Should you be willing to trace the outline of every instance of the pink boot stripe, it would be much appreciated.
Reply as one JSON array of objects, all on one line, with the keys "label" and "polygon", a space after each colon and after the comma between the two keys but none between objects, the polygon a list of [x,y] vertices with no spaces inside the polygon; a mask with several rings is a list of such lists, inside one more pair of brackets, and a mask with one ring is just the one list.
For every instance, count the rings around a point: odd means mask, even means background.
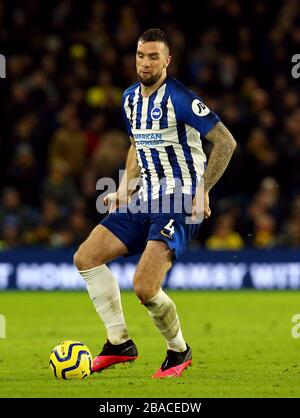
[{"label": "pink boot stripe", "polygon": [[163,372],[160,368],[152,377],[155,378],[174,377],[180,377],[182,373],[192,362],[192,360],[188,360],[188,361],[176,366],[170,368],[164,371]]}]

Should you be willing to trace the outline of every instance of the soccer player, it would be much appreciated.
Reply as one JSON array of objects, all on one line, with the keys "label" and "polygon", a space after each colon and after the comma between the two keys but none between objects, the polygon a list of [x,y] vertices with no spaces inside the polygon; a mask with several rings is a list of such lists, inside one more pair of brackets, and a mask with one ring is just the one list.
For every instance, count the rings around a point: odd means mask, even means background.
[{"label": "soccer player", "polygon": [[[167,75],[167,68],[171,61],[169,41],[165,33],[159,29],[149,29],[141,35],[138,41],[136,55],[136,68],[138,81],[124,92],[122,105],[131,145],[128,153],[125,172],[117,192],[107,195],[104,200],[110,207],[110,213],[91,233],[75,254],[74,262],[86,282],[89,295],[107,330],[107,340],[101,352],[93,361],[93,371],[98,372],[114,364],[135,360],[138,355],[137,349],[127,330],[121,303],[119,285],[105,263],[124,255],[142,254],[133,278],[134,290],[142,305],[147,309],[155,325],[167,342],[167,353],[164,361],[152,378],[177,377],[192,363],[192,351],[183,336],[175,304],[162,289],[162,282],[174,259],[185,251],[189,242],[198,229],[197,217],[208,218],[211,213],[209,206],[209,192],[224,172],[236,146],[236,142],[216,114],[207,107],[199,97],[174,78]],[[205,169],[206,158],[201,145],[203,137],[212,142],[213,148]],[[136,200],[129,199],[139,178],[142,184]],[[202,208],[197,204],[196,193],[203,184]],[[161,203],[167,196],[171,201],[168,211],[162,210]],[[184,208],[182,196],[191,198],[191,206]],[[179,202],[182,210],[175,210],[174,201]],[[181,197],[174,193],[181,184]],[[187,223],[187,213],[195,221]],[[140,211],[130,210],[134,206]]]}]

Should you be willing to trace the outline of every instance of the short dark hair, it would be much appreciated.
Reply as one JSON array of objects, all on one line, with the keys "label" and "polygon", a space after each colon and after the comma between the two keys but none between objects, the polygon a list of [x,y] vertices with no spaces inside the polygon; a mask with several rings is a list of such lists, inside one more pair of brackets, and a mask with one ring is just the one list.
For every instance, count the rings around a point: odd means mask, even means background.
[{"label": "short dark hair", "polygon": [[170,52],[170,43],[168,38],[165,32],[158,28],[147,29],[139,38],[138,41],[143,43],[148,42],[154,42],[156,41],[164,43],[168,48]]}]

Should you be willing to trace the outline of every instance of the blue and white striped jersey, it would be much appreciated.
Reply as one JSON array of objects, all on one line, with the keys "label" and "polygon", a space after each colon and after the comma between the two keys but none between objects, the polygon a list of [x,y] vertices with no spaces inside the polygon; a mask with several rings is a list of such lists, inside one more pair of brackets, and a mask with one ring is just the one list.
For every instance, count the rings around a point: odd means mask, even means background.
[{"label": "blue and white striped jersey", "polygon": [[165,81],[151,96],[143,98],[141,94],[141,87],[139,82],[132,85],[124,92],[122,103],[128,135],[134,138],[138,162],[141,169],[142,186],[139,192],[140,200],[145,201],[160,198],[164,193],[169,194],[174,193],[175,181],[177,186],[179,178],[182,185],[182,193],[194,195],[196,187],[203,175],[206,158],[202,148],[201,137],[206,135],[219,120],[218,116],[204,105],[199,97],[174,78],[168,76]]}]

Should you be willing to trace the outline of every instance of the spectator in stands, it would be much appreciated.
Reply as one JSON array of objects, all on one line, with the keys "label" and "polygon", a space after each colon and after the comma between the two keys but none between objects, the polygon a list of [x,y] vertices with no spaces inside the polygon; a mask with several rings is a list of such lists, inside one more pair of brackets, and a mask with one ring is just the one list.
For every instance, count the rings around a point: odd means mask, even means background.
[{"label": "spectator in stands", "polygon": [[278,246],[287,247],[291,247],[300,248],[300,193],[294,200],[290,208],[290,213],[287,219],[284,223],[281,232],[278,237],[277,244]]},{"label": "spectator in stands", "polygon": [[77,115],[74,107],[70,105],[65,107],[59,116],[59,120],[62,126],[56,130],[52,138],[49,149],[49,161],[50,165],[53,160],[59,160],[66,163],[68,166],[70,171],[74,176],[79,177],[85,164],[86,153],[84,136],[81,130],[81,122]]},{"label": "spectator in stands", "polygon": [[37,223],[33,229],[27,230],[23,237],[23,243],[26,245],[40,245],[44,246],[51,245],[51,235],[57,230],[67,223],[67,215],[63,209],[58,205],[56,201],[51,198],[46,197],[42,199],[41,208],[41,213]]},{"label": "spectator in stands", "polygon": [[16,221],[17,220],[8,220],[10,219],[6,220],[2,226],[2,240],[0,237],[0,249],[3,250],[9,250],[17,248],[23,245],[22,244],[22,243],[20,235],[20,228]]},{"label": "spectator in stands", "polygon": [[223,214],[218,216],[217,220],[213,229],[213,234],[206,240],[205,245],[207,249],[216,250],[238,250],[244,247],[243,241],[241,237],[238,233],[234,231],[234,222],[233,217],[229,214]]},{"label": "spectator in stands", "polygon": [[119,170],[124,168],[124,166],[130,142],[128,136],[124,133],[120,131],[116,130],[111,130],[106,133],[102,138],[101,144],[96,148],[92,156],[91,160],[92,166],[98,178],[109,177],[113,178],[114,180],[119,181]]},{"label": "spectator in stands", "polygon": [[97,146],[101,144],[102,137],[104,134],[106,125],[104,113],[100,112],[96,112],[91,118],[87,124],[85,128],[84,134],[85,140],[85,146],[87,158],[90,158],[94,151]]},{"label": "spectator in stands", "polygon": [[60,206],[66,209],[70,208],[78,193],[73,180],[70,174],[70,169],[65,160],[52,160],[50,167],[49,173],[42,186],[42,194],[43,198],[48,198],[53,200]]},{"label": "spectator in stands", "polygon": [[89,223],[87,218],[85,214],[80,212],[74,212],[73,214],[72,212],[69,222],[69,228],[72,233],[72,245],[76,246],[80,245],[89,233],[91,231],[92,227]]},{"label": "spectator in stands", "polygon": [[12,161],[8,171],[8,177],[9,183],[15,187],[19,191],[22,202],[33,207],[39,203],[39,188],[40,184],[38,164],[37,162],[31,145],[26,143],[20,143],[15,149]]},{"label": "spectator in stands", "polygon": [[276,244],[276,222],[274,218],[270,215],[266,213],[262,213],[254,219],[254,231],[252,243],[254,247],[259,248],[273,248]]},{"label": "spectator in stands", "polygon": [[[27,230],[32,228],[36,225],[38,218],[38,214],[33,208],[23,205],[21,201],[19,192],[15,189],[11,187],[4,189],[2,196],[0,207],[0,235],[6,232],[10,237],[15,234],[23,234]],[[21,237],[18,237],[18,242],[20,242],[19,239]]]}]

